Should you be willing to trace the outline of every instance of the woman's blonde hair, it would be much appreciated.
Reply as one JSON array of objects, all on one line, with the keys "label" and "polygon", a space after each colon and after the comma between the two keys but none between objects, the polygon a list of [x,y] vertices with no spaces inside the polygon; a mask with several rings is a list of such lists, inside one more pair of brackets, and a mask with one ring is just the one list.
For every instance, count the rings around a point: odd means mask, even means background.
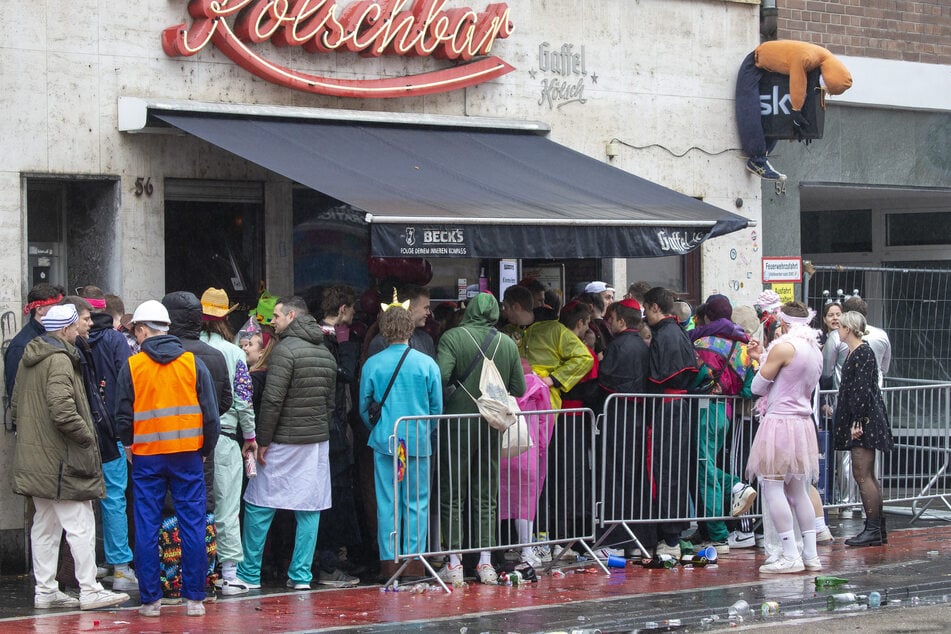
[{"label": "woman's blonde hair", "polygon": [[868,334],[866,318],[860,313],[856,311],[847,311],[840,318],[840,325],[846,328],[860,339]]},{"label": "woman's blonde hair", "polygon": [[269,357],[278,340],[272,328],[268,326],[264,326],[261,333],[256,333],[251,337],[260,337],[262,341],[262,350],[260,358],[249,368],[249,372],[251,371],[266,370],[268,367]]}]

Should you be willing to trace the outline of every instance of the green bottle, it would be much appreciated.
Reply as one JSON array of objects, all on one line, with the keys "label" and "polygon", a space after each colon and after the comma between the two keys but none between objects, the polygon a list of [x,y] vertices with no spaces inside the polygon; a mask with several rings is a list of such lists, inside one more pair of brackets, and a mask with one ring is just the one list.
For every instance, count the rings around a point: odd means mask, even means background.
[{"label": "green bottle", "polygon": [[831,588],[848,583],[848,579],[825,575],[815,576],[815,585],[816,589]]}]

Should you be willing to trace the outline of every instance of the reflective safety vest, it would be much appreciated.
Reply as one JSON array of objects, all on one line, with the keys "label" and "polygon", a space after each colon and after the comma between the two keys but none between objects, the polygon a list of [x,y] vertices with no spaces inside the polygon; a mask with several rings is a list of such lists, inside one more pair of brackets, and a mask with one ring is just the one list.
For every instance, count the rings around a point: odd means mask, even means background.
[{"label": "reflective safety vest", "polygon": [[170,363],[161,364],[152,360],[145,352],[132,356],[129,360],[134,395],[133,414],[133,436],[132,453],[138,455],[168,454],[200,450],[203,445],[203,418],[197,394],[197,372],[194,355],[187,351]]}]

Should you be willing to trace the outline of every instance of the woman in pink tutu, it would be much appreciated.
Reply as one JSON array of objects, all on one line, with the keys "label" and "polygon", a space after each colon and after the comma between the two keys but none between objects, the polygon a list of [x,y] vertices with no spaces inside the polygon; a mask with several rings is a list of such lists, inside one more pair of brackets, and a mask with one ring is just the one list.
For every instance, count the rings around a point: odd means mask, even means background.
[{"label": "woman in pink tutu", "polygon": [[[812,419],[812,395],[818,384],[822,369],[822,356],[818,341],[818,332],[808,325],[813,316],[808,308],[800,302],[791,302],[784,305],[778,314],[781,334],[764,353],[758,341],[750,341],[749,355],[760,362],[760,368],[752,383],[752,392],[762,397],[756,404],[762,419],[753,442],[747,466],[747,477],[759,479],[766,512],[774,524],[782,545],[782,555],[775,560],[760,567],[760,573],[775,574],[822,570],[816,547],[815,511],[808,492],[809,484],[816,481],[819,473],[818,450],[815,426]],[[793,519],[793,513],[801,529],[802,553],[798,550]]]}]

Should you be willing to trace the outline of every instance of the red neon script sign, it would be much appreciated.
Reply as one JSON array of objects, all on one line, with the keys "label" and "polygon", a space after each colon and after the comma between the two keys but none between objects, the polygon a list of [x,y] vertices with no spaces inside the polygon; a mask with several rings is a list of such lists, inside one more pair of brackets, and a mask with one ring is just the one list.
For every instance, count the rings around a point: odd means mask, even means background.
[{"label": "red neon script sign", "polygon": [[[189,26],[182,24],[164,29],[162,36],[163,49],[170,57],[193,56],[211,43],[244,69],[268,81],[297,90],[340,97],[381,98],[420,95],[450,91],[491,80],[515,69],[496,56],[487,57],[495,40],[505,38],[512,32],[508,6],[503,3],[489,4],[481,14],[470,8],[445,8],[446,0],[360,0],[342,8],[333,0],[189,0],[188,11],[194,22]],[[348,50],[370,58],[385,55],[431,57],[467,62],[447,69],[395,78],[357,80],[337,79],[308,74],[268,61],[251,47],[268,41],[279,47],[298,46],[313,54]]]}]

